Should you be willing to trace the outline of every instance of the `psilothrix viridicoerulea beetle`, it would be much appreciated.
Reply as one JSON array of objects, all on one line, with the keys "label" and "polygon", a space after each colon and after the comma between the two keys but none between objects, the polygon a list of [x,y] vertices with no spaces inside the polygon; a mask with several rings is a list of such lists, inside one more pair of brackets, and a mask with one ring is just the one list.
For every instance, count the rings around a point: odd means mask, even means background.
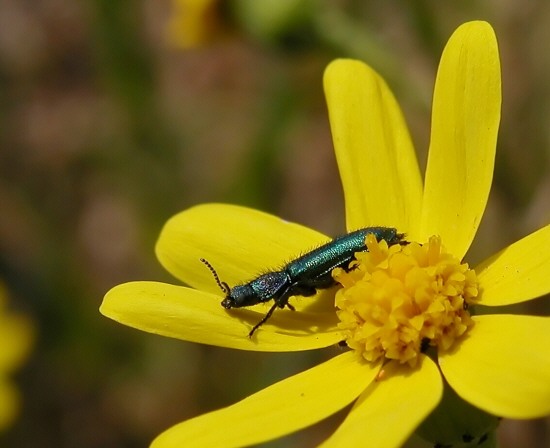
[{"label": "psilothrix viridicoerulea beetle", "polygon": [[209,262],[201,258],[202,262],[210,269],[218,285],[226,295],[221,304],[226,309],[250,306],[274,300],[274,304],[267,313],[248,333],[251,338],[256,330],[269,319],[277,307],[282,308],[287,307],[294,311],[293,306],[287,302],[291,296],[311,296],[316,294],[319,289],[326,289],[335,285],[335,281],[332,277],[332,271],[338,267],[348,269],[349,264],[355,257],[355,253],[367,251],[365,240],[368,234],[373,234],[378,241],[385,240],[389,246],[397,244],[406,244],[403,233],[398,233],[397,229],[388,227],[366,227],[335,238],[329,242],[301,256],[286,264],[282,269],[265,273],[246,283],[231,288],[227,283],[220,280],[215,270]]}]

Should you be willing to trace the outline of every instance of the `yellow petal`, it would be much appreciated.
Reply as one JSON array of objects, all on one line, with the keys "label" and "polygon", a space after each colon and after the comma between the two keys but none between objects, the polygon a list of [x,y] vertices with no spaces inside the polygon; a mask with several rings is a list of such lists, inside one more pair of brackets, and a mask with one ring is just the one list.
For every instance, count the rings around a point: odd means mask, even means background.
[{"label": "yellow petal", "polygon": [[148,332],[189,341],[224,347],[257,351],[298,351],[326,347],[337,343],[343,338],[337,329],[335,313],[309,313],[286,310],[277,310],[269,321],[257,330],[252,339],[248,337],[248,332],[265,314],[249,310],[226,311],[220,304],[220,297],[211,294],[189,288],[154,282],[133,282],[116,286],[107,293],[100,308],[102,314],[120,323]]},{"label": "yellow petal", "polygon": [[430,235],[436,234],[441,236],[448,250],[459,258],[463,257],[470,245],[477,230],[485,208],[492,180],[498,128],[500,117],[501,95],[500,67],[497,43],[493,30],[487,22],[470,22],[459,27],[452,36],[444,50],[437,75],[433,101],[431,141],[426,172],[422,219],[422,240],[427,240]]},{"label": "yellow petal", "polygon": [[19,395],[17,391],[9,381],[1,377],[0,378],[0,431],[2,431],[13,423],[19,411],[20,404]]},{"label": "yellow petal", "polygon": [[550,414],[550,318],[542,317],[511,315],[474,316],[475,324],[465,339],[458,344],[456,349],[439,357],[439,364],[446,379],[454,390],[464,399],[483,410],[501,417],[520,419],[541,417]]},{"label": "yellow petal", "polygon": [[9,372],[15,370],[27,357],[31,349],[34,338],[34,331],[32,323],[26,316],[4,313],[0,313],[0,372]]},{"label": "yellow petal", "polygon": [[159,436],[152,444],[152,448],[211,447],[220,446],[225,448],[247,446],[277,438],[308,426],[317,422],[341,409],[355,399],[375,377],[379,367],[364,363],[359,363],[354,353],[348,352],[306,371],[279,382],[229,407],[209,413],[176,425]]},{"label": "yellow petal", "polygon": [[245,207],[221,204],[205,204],[190,208],[174,216],[165,224],[156,246],[157,257],[165,268],[176,277],[188,285],[204,290],[219,293],[219,289],[210,271],[200,262],[200,258],[205,258],[213,265],[222,280],[231,286],[249,281],[259,273],[281,266],[290,260],[329,240],[329,238],[309,228],[285,221],[275,216]]},{"label": "yellow petal", "polygon": [[382,78],[368,66],[356,60],[336,60],[327,67],[324,77],[324,84],[334,145],[345,194],[347,228],[351,230],[374,225],[382,225],[395,227],[402,231],[410,232],[413,224],[418,222],[421,204],[422,188],[421,178],[413,146],[400,109],[393,95]]},{"label": "yellow petal", "polygon": [[476,268],[481,294],[479,303],[483,305],[496,306],[517,303],[536,298],[550,292],[550,225],[549,225],[516,242],[490,258]]},{"label": "yellow petal", "polygon": [[436,365],[428,357],[424,357],[420,367],[412,373],[409,367],[392,362],[383,367],[385,371],[382,380],[372,383],[355,404],[349,415],[335,433],[321,447],[346,447],[365,446],[381,448],[392,448],[400,446],[405,441],[428,414],[436,407],[442,396],[443,390],[442,378]]}]

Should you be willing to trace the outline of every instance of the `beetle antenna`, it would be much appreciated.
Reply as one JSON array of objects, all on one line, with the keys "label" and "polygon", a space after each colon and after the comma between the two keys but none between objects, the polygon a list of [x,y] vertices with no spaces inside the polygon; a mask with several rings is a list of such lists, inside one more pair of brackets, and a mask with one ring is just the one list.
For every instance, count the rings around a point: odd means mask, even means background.
[{"label": "beetle antenna", "polygon": [[224,294],[229,295],[231,290],[229,286],[226,282],[222,282],[213,266],[205,259],[200,257],[200,261],[204,264],[205,264],[212,274],[217,284]]}]

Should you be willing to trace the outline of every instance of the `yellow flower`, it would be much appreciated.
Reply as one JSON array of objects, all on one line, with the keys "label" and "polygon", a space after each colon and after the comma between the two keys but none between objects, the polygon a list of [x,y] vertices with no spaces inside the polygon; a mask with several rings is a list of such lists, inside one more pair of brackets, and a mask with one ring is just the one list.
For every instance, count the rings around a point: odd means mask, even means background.
[{"label": "yellow flower", "polygon": [[220,7],[219,0],[172,0],[174,10],[167,27],[167,39],[174,46],[186,49],[199,47],[212,40],[222,32],[222,25],[219,11]]},{"label": "yellow flower", "polygon": [[190,288],[151,282],[135,282],[117,286],[106,295],[100,311],[112,319],[145,331],[196,342],[244,350],[295,351],[326,347],[345,339],[351,349],[322,364],[273,385],[229,407],[181,423],[164,432],[153,443],[154,447],[205,446],[246,446],[279,437],[315,423],[353,402],[349,415],[323,446],[359,446],[393,447],[401,445],[441,401],[444,379],[462,399],[491,414],[511,418],[532,418],[550,414],[550,317],[492,314],[469,316],[477,304],[489,307],[523,302],[550,292],[550,225],[507,247],[472,270],[463,260],[480,222],[491,186],[501,102],[498,48],[492,27],[484,22],[471,22],[459,27],[448,42],[441,59],[434,92],[431,142],[424,186],[403,116],[387,85],[371,68],[355,60],[336,60],[327,67],[324,80],[334,144],[345,193],[347,229],[378,225],[393,227],[406,234],[407,244],[390,246],[367,237],[369,252],[358,254],[352,271],[337,270],[332,273],[342,286],[336,294],[337,314],[334,309],[334,289],[320,293],[316,298],[292,298],[296,312],[280,310],[249,339],[246,333],[266,313],[263,305],[226,312],[220,305],[220,292],[211,275],[198,260],[203,256],[217,268],[221,279],[231,285],[243,283],[265,268],[274,267],[330,239],[315,231],[251,209],[221,204],[198,205],[168,220],[157,243],[157,255],[164,267]]},{"label": "yellow flower", "polygon": [[19,410],[19,394],[9,378],[9,376],[24,360],[27,357],[31,347],[33,338],[33,330],[30,321],[23,316],[9,313],[5,310],[5,306],[7,297],[4,286],[0,283],[0,431],[6,429],[15,419]]}]

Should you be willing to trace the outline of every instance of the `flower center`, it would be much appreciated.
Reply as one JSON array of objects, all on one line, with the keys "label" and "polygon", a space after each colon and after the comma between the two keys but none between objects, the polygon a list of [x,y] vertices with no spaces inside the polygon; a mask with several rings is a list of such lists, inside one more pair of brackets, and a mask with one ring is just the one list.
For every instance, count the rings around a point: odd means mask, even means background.
[{"label": "flower center", "polygon": [[445,351],[474,324],[467,309],[476,299],[479,292],[476,273],[443,249],[440,237],[432,236],[427,244],[412,242],[406,245],[393,245],[389,247],[386,241],[379,241],[370,233],[366,239],[367,252],[357,253],[348,270],[340,268],[333,270],[333,277],[343,287],[336,292],[337,314],[340,320],[339,327],[344,333],[347,344],[366,360],[375,361],[383,357],[415,366],[421,353],[431,346]]}]

